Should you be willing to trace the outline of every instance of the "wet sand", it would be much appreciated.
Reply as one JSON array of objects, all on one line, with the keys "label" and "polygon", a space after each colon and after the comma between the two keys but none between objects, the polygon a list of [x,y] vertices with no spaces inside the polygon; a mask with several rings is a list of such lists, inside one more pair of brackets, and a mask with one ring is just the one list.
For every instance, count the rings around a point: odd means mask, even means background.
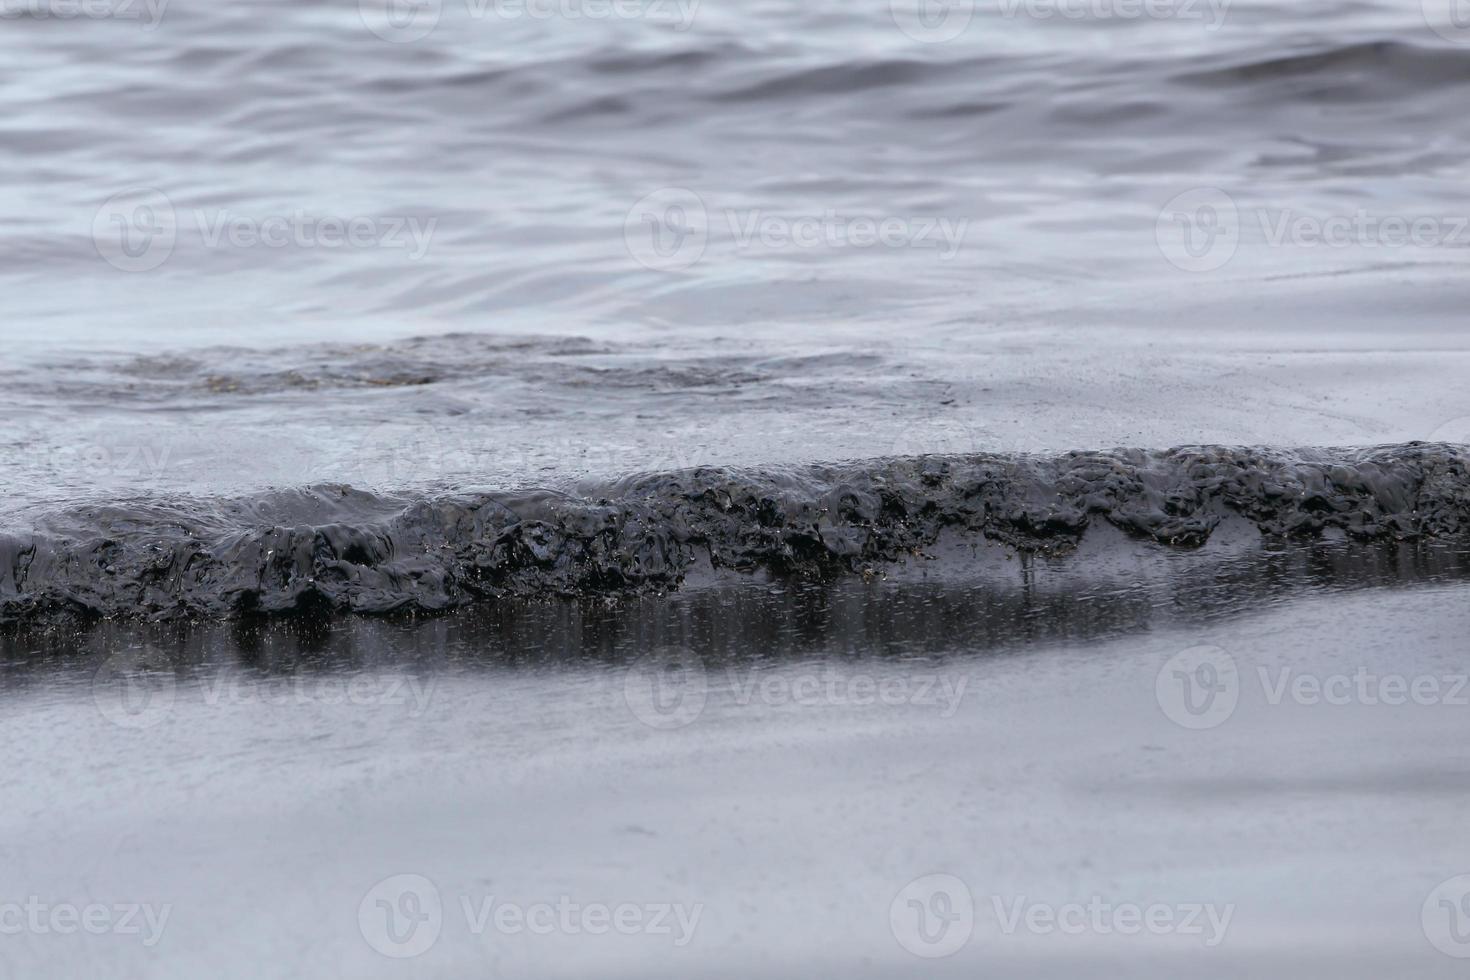
[{"label": "wet sand", "polygon": [[[1470,868],[1461,833],[1470,777],[1464,705],[1451,688],[1464,673],[1468,554],[1463,549],[1235,548],[1186,554],[1110,541],[1088,561],[1025,561],[983,583],[939,562],[876,583],[713,585],[662,598],[482,606],[428,620],[359,618],[203,625],[102,623],[84,632],[4,641],[5,894],[171,909],[158,934],[34,934],[0,947],[0,963],[16,974],[84,971],[101,961],[111,976],[256,976],[266,960],[277,975],[431,976],[791,976],[1074,976],[1078,971],[1234,977],[1260,968],[1321,977],[1458,977],[1421,909],[1434,886]],[[1025,908],[1097,907],[1159,909],[1177,928],[1160,933],[1004,929],[1020,900]],[[968,937],[945,958],[907,919],[913,897],[934,909],[934,874],[944,875],[945,909],[974,909],[941,943]],[[1226,669],[1228,694],[1202,712],[1171,685],[1209,663]],[[567,907],[543,933],[482,914],[489,908]],[[639,908],[627,933],[592,934],[585,909]],[[1370,677],[1344,701],[1282,680]],[[1432,701],[1395,701],[1389,677],[1436,680]],[[655,930],[653,908],[680,910],[689,929]],[[1195,905],[1214,910],[1217,928],[1185,926]],[[389,923],[377,903],[430,918]]]}]

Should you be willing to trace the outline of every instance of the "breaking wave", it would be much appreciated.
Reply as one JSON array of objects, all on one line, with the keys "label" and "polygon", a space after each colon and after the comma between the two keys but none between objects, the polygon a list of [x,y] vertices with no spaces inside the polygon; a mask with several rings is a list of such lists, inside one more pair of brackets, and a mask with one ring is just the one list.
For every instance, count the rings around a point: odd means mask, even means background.
[{"label": "breaking wave", "polygon": [[708,572],[809,578],[870,577],[927,554],[946,532],[1024,552],[1067,556],[1100,521],[1140,540],[1172,549],[1198,549],[1226,522],[1245,523],[1267,538],[1407,541],[1470,538],[1470,449],[1446,444],[1412,443],[1371,449],[1283,450],[1214,447],[1078,452],[1049,457],[1016,455],[921,456],[754,472],[709,468],[640,475],[567,493],[546,491],[395,496],[330,484],[227,500],[139,500],[58,512],[27,533],[0,536],[0,623],[34,623],[80,615],[135,619],[442,610],[497,598],[663,593]]}]

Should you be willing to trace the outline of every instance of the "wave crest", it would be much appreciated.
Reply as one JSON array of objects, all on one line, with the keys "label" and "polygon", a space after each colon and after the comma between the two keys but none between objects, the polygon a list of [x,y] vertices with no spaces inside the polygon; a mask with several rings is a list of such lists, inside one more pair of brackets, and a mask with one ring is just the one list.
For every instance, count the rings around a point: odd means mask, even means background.
[{"label": "wave crest", "polygon": [[1264,535],[1287,538],[1339,533],[1355,540],[1470,537],[1470,455],[1464,447],[1413,443],[1367,450],[1285,451],[1210,447],[1072,453],[1057,457],[979,455],[923,457],[813,466],[791,471],[752,473],[710,468],[636,476],[574,495],[546,491],[409,498],[374,495],[335,484],[235,501],[139,502],[58,514],[29,533],[0,536],[0,622],[11,624],[79,614],[132,618],[445,609],[493,597],[638,593],[675,589],[695,567],[804,576],[866,574],[919,553],[948,528],[1029,552],[1066,553],[1098,519],[1142,539],[1182,548],[1200,546],[1229,514],[1247,519]]}]

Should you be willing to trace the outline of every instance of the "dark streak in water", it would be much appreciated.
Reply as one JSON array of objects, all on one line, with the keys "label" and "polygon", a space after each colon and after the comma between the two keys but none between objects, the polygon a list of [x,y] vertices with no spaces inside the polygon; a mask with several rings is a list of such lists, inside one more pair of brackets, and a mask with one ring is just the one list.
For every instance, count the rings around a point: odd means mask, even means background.
[{"label": "dark streak in water", "polygon": [[337,612],[438,611],[493,598],[658,593],[678,588],[693,576],[737,572],[826,581],[855,574],[869,579],[936,546],[945,531],[1028,553],[1060,556],[1076,551],[1088,526],[1106,523],[1137,539],[1184,550],[1201,546],[1220,528],[1243,523],[1270,538],[1311,540],[1333,535],[1356,541],[1464,540],[1470,537],[1470,456],[1463,447],[1415,443],[1367,450],[1270,450],[1192,447],[1161,451],[1076,452],[1058,457],[974,455],[870,461],[759,473],[710,468],[638,476],[571,495],[546,491],[409,498],[372,495],[339,484],[227,501],[144,501],[60,513],[31,533],[0,536],[0,623],[36,623],[87,615],[131,618],[216,617]]}]

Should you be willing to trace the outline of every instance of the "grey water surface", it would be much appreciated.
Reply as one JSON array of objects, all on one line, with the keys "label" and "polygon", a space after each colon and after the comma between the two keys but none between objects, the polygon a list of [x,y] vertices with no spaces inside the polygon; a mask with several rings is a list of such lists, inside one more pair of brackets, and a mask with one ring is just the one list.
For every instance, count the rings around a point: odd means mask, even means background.
[{"label": "grey water surface", "polygon": [[768,466],[930,451],[1045,451],[1187,444],[1355,445],[1468,438],[1465,209],[1470,41],[1447,3],[1043,0],[945,4],[659,0],[426,0],[420,3],[115,0],[114,16],[38,16],[18,0],[0,35],[0,75],[9,108],[0,127],[0,258],[7,511],[125,492],[220,494],[332,480],[368,487],[557,485],[572,477],[708,464]]},{"label": "grey water surface", "polygon": [[[0,977],[1188,976],[1458,977],[1470,953],[1469,556],[1469,462],[1470,22],[1450,0],[811,0],[0,0],[0,615],[43,582],[58,617],[0,625]],[[398,586],[437,598],[442,555],[488,533],[466,500],[576,501],[585,526],[639,479],[701,487],[700,507],[758,516],[724,543],[780,560],[722,569],[682,525],[649,527],[704,561],[668,587],[489,597],[434,616],[396,593],[372,619],[305,604],[202,618],[170,603],[208,560],[295,548],[278,592],[319,597],[326,577],[392,565]],[[1024,503],[972,525],[1032,528],[1045,548],[943,536],[873,563],[858,541],[874,521],[841,513],[852,485],[891,529],[923,524],[927,490],[894,500],[878,459],[940,453],[1037,476]],[[847,465],[800,535],[761,499],[721,502],[719,486],[807,487],[811,465]],[[565,555],[520,511],[515,559],[555,580]],[[1206,538],[1133,540],[1098,514],[1112,522],[1206,520]],[[1224,445],[1149,465],[1047,454]],[[384,529],[402,512],[435,529],[412,548]],[[230,595],[255,594],[245,558],[216,576]]]}]

